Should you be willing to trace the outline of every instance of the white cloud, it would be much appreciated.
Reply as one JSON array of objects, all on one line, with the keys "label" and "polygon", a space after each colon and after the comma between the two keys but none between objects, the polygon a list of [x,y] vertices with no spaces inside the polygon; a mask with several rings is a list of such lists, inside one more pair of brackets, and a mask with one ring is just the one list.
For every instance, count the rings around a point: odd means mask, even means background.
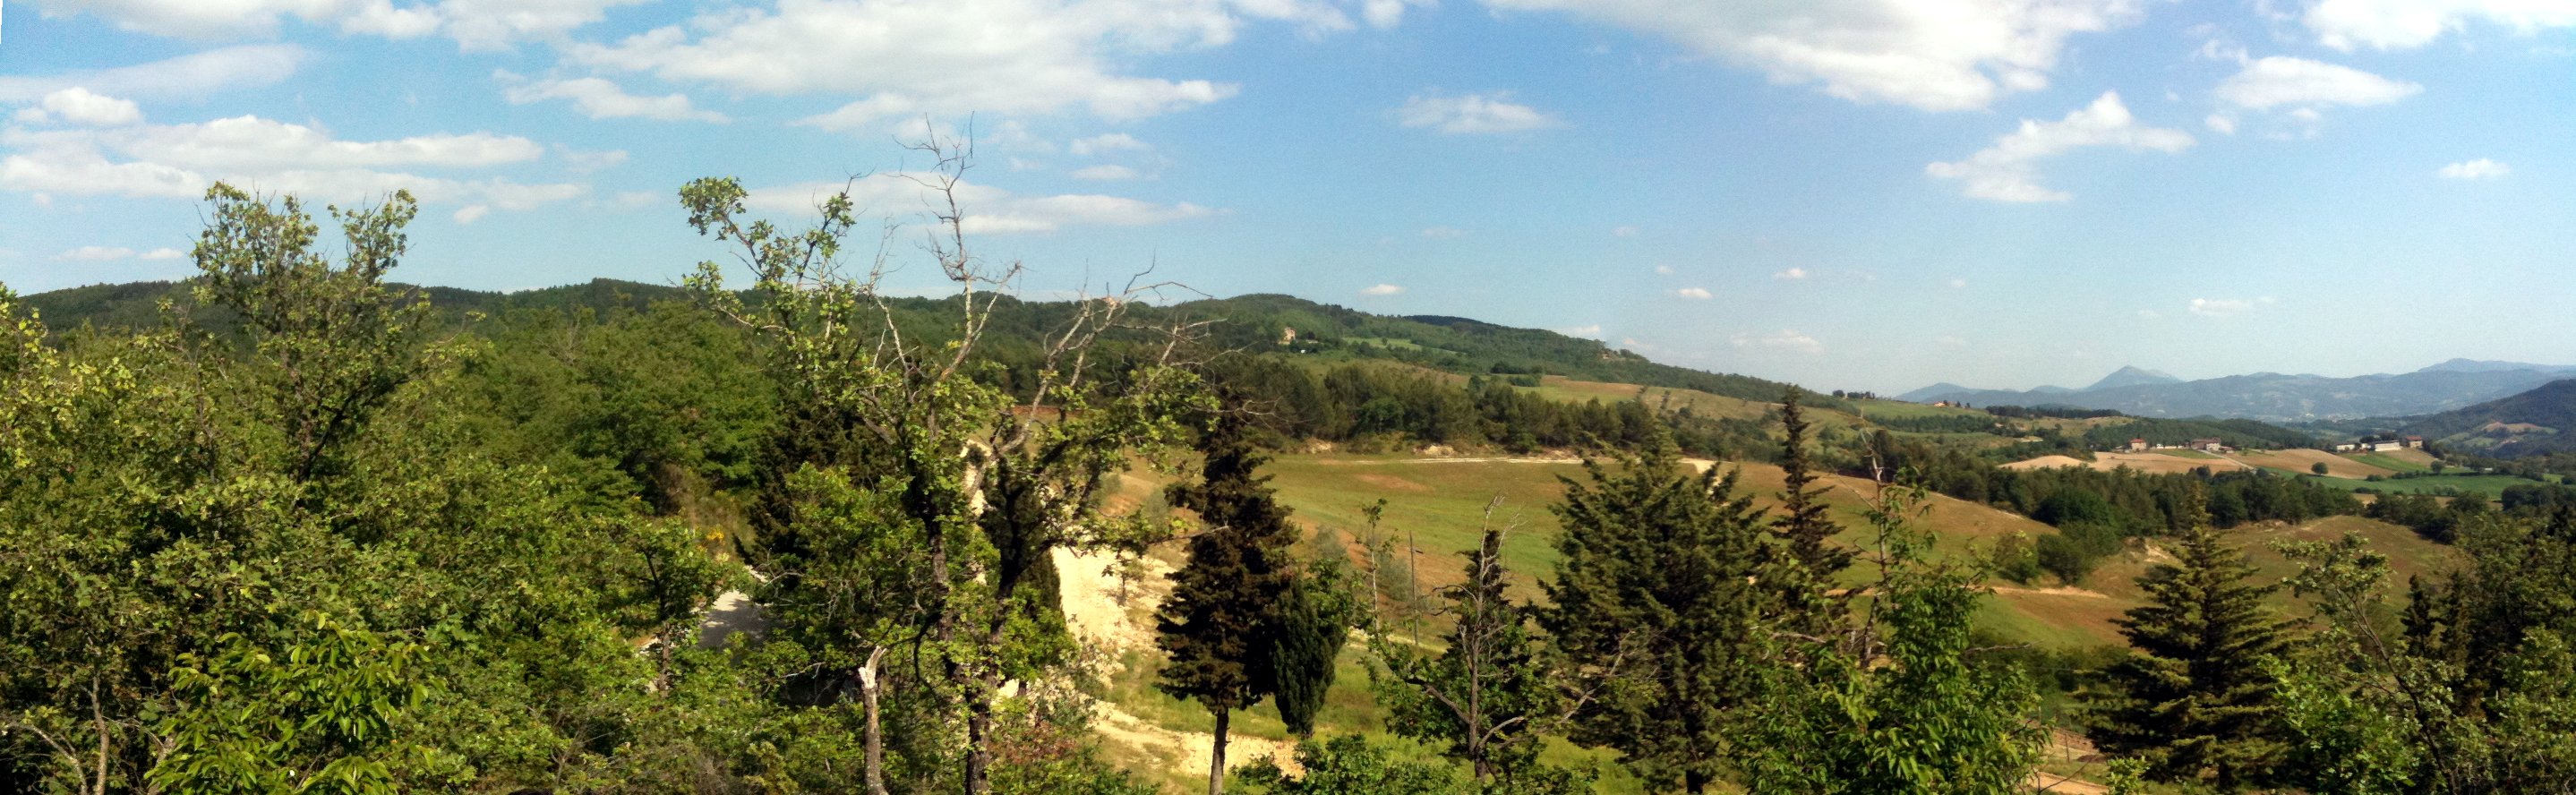
[{"label": "white cloud", "polygon": [[444,31],[467,49],[495,49],[523,39],[555,37],[604,18],[605,9],[648,0],[445,0],[396,8],[391,0],[32,0],[50,16],[87,12],[128,30],[169,37],[204,39],[272,36],[288,18],[345,32],[408,39]]},{"label": "white cloud", "polygon": [[1086,157],[1118,151],[1144,151],[1152,149],[1150,145],[1126,133],[1112,133],[1074,140],[1068,146],[1068,151],[1074,155]]},{"label": "white cloud", "polygon": [[16,117],[18,121],[41,123],[56,117],[71,123],[94,126],[118,126],[132,124],[141,121],[141,113],[134,102],[94,93],[82,87],[75,86],[48,93],[36,106],[20,111]]},{"label": "white cloud", "polygon": [[2484,158],[2448,164],[2437,171],[2438,175],[2443,178],[2464,180],[2493,179],[2508,175],[2511,170],[2506,164]]},{"label": "white cloud", "polygon": [[110,247],[91,245],[69,250],[56,255],[53,259],[62,260],[89,261],[103,261],[123,259],[133,256],[135,252],[131,248],[117,247]]},{"label": "white cloud", "polygon": [[1365,296],[1388,296],[1401,294],[1407,291],[1405,287],[1392,284],[1381,283],[1362,289],[1359,293]]},{"label": "white cloud", "polygon": [[1509,92],[1495,92],[1491,94],[1470,94],[1452,97],[1434,95],[1415,95],[1393,113],[1400,125],[1409,128],[1431,127],[1445,134],[1492,134],[1518,132],[1559,126],[1559,120],[1530,106],[1509,102]]},{"label": "white cloud", "polygon": [[689,96],[676,93],[656,97],[627,94],[615,83],[602,78],[590,77],[566,80],[551,79],[531,81],[505,70],[496,70],[493,77],[505,84],[504,98],[516,106],[553,99],[569,100],[579,112],[591,119],[638,118],[667,121],[694,121],[725,123],[730,120],[724,114],[695,108]]},{"label": "white cloud", "polygon": [[2149,127],[2138,124],[2115,92],[2106,92],[2085,108],[2073,111],[2056,123],[2024,119],[2017,131],[1999,138],[1995,144],[1960,161],[1931,163],[1926,170],[1932,177],[1962,180],[1965,196],[2011,202],[2066,201],[2071,195],[2038,184],[2037,162],[2078,148],[2114,146],[2132,151],[2178,152],[2195,144],[2191,135],[2175,129]]},{"label": "white cloud", "polygon": [[2380,49],[2407,49],[2424,46],[2449,31],[2462,30],[2479,21],[2510,28],[2525,36],[2546,28],[2576,26],[2576,3],[2565,0],[2318,0],[2308,7],[2302,20],[2326,46],[2348,51],[2364,46]]},{"label": "white cloud", "polygon": [[1801,280],[1807,278],[1808,272],[1800,267],[1793,267],[1772,274],[1773,278],[1779,280]]},{"label": "white cloud", "polygon": [[2233,135],[2238,127],[2233,119],[2222,114],[2211,114],[2204,118],[2204,123],[2207,128],[2223,135]]},{"label": "white cloud", "polygon": [[[954,195],[965,212],[966,231],[979,234],[1042,233],[1072,226],[1137,226],[1161,224],[1219,214],[1219,210],[1188,203],[1165,204],[1098,194],[1023,195],[975,182],[960,181]],[[926,188],[914,180],[929,177],[925,174],[889,172],[852,182],[817,182],[754,189],[745,202],[753,208],[776,212],[811,213],[821,199],[847,187],[856,206],[887,208],[920,207],[929,196]]]},{"label": "white cloud", "polygon": [[1984,108],[2004,92],[2043,89],[2070,35],[2106,31],[2142,17],[2140,0],[1810,0],[1798,3],[1712,2],[1708,0],[1484,0],[1497,9],[1564,11],[1584,18],[1670,39],[1692,50],[1759,69],[1780,84],[1820,84],[1829,95],[1862,102],[1890,102],[1934,111]]},{"label": "white cloud", "polygon": [[1630,225],[1615,226],[1610,233],[1615,237],[1626,238],[1636,236],[1640,231],[1638,227]]},{"label": "white cloud", "polygon": [[475,204],[459,208],[452,216],[454,222],[462,225],[471,224],[487,215],[491,209],[488,205]]},{"label": "white cloud", "polygon": [[2141,309],[2136,313],[2139,318],[2150,320],[2157,319],[2162,317],[2161,313],[2151,309]]},{"label": "white cloud", "polygon": [[1420,230],[1419,234],[1425,238],[1442,239],[1456,238],[1466,234],[1465,230],[1447,226],[1434,226]]},{"label": "white cloud", "polygon": [[1677,271],[1669,265],[1659,265],[1654,268],[1654,272],[1659,275],[1672,275]]},{"label": "white cloud", "polygon": [[2270,296],[2251,300],[2243,299],[2222,299],[2192,298],[2188,305],[2188,311],[2193,314],[2214,317],[2223,317],[2241,315],[2252,311],[2259,306],[2276,303]]},{"label": "white cloud", "polygon": [[1390,29],[1399,26],[1408,5],[1436,5],[1436,0],[1362,0],[1362,16],[1369,26],[1381,30]]},{"label": "white cloud", "polygon": [[423,202],[482,202],[503,209],[521,209],[582,196],[588,187],[576,184],[525,184],[499,179],[463,180],[376,169],[399,167],[474,169],[524,162],[543,156],[543,147],[523,138],[487,134],[433,135],[378,141],[341,141],[318,129],[248,115],[199,124],[149,125],[122,128],[0,132],[0,145],[11,149],[0,161],[0,189],[80,195],[197,198],[213,181],[224,180],[255,190],[298,194],[311,200],[350,203],[373,201],[396,189],[409,189]]},{"label": "white cloud", "polygon": [[50,76],[0,76],[0,102],[30,102],[62,89],[82,87],[90,91],[122,97],[197,99],[224,90],[274,85],[293,75],[308,56],[302,48],[291,45],[255,45],[224,48],[119,68],[80,71]]},{"label": "white cloud", "polygon": [[1968,284],[1967,280],[1960,278],[1955,278],[1948,281],[1948,286],[1955,289],[1965,288]]},{"label": "white cloud", "polygon": [[1675,290],[1671,293],[1678,297],[1695,300],[1708,300],[1713,298],[1713,294],[1708,289],[1697,287],[1686,287]]},{"label": "white cloud", "polygon": [[1600,339],[1602,334],[1602,326],[1596,323],[1587,325],[1555,329],[1558,333],[1568,336],[1596,339]]},{"label": "white cloud", "polygon": [[923,115],[958,116],[975,111],[1006,116],[1082,110],[1107,120],[1141,118],[1220,101],[1239,91],[1235,84],[1129,74],[1126,65],[1159,55],[1227,46],[1251,20],[1289,21],[1312,33],[1355,28],[1337,4],[1315,0],[778,0],[769,8],[730,7],[704,13],[687,25],[654,29],[611,44],[577,44],[565,48],[572,61],[606,69],[653,74],[670,81],[711,85],[742,93],[856,97],[838,109],[808,118],[805,123],[835,130],[867,129],[884,119]]},{"label": "white cloud", "polygon": [[190,253],[179,249],[168,247],[162,247],[150,250],[137,255],[138,259],[147,260],[170,260],[186,258]]},{"label": "white cloud", "polygon": [[1812,336],[1786,329],[1776,332],[1758,336],[1743,334],[1736,335],[1729,341],[1733,347],[1745,349],[1762,349],[1791,351],[1810,355],[1822,352],[1824,345]]},{"label": "white cloud", "polygon": [[1071,172],[1070,176],[1079,179],[1099,181],[1121,181],[1138,179],[1142,175],[1134,169],[1123,165],[1104,164],[1082,168]]},{"label": "white cloud", "polygon": [[2334,105],[2363,106],[2389,104],[2421,92],[2421,85],[2393,80],[2348,67],[2286,56],[2271,56],[2256,60],[2218,85],[2214,92],[2221,101],[2252,110],[2266,110],[2278,107],[2311,108]]}]

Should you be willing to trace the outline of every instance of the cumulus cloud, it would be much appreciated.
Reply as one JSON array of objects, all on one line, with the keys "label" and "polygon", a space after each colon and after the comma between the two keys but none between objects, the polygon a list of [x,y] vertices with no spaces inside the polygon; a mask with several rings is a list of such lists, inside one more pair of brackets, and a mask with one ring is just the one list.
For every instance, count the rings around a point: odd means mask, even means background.
[{"label": "cumulus cloud", "polygon": [[162,247],[150,250],[137,255],[138,259],[147,260],[170,260],[188,257],[188,252],[179,249],[168,247]]},{"label": "cumulus cloud", "polygon": [[1759,69],[1780,84],[1819,84],[1828,95],[1863,102],[1887,102],[1936,111],[1985,108],[2004,92],[2042,89],[2071,35],[2114,29],[2143,16],[2140,0],[2052,0],[2044,3],[1998,0],[1928,3],[1905,0],[1815,0],[1791,5],[1690,0],[1484,0],[1496,9],[1557,11],[1673,41],[1696,52]]},{"label": "cumulus cloud", "polygon": [[2346,51],[2365,46],[2383,50],[2416,48],[2428,44],[2445,33],[2464,29],[2474,22],[2504,26],[2526,36],[2547,28],[2576,26],[2576,4],[2562,0],[2318,0],[2309,5],[2301,20],[2324,45]]},{"label": "cumulus cloud", "polygon": [[2444,166],[2436,172],[2441,178],[2464,180],[2493,179],[2508,175],[2511,171],[2507,164],[2484,158],[2453,163]]},{"label": "cumulus cloud", "polygon": [[1948,286],[1955,289],[1965,288],[1968,284],[1967,280],[1960,278],[1955,278],[1948,281]]},{"label": "cumulus cloud", "polygon": [[2363,106],[2390,104],[2423,91],[2420,84],[2398,81],[2348,67],[2286,56],[2271,56],[2249,62],[2240,72],[2224,80],[2215,90],[2216,97],[2235,106],[2255,110],[2266,110],[2278,107],[2311,108],[2334,105]]},{"label": "cumulus cloud", "polygon": [[526,162],[541,157],[545,148],[524,138],[488,134],[432,135],[375,141],[342,141],[319,129],[249,115],[203,123],[0,133],[0,144],[10,151],[0,159],[0,190],[81,195],[196,198],[214,181],[225,180],[256,190],[295,193],[317,201],[355,203],[378,199],[394,190],[409,189],[423,202],[483,202],[502,209],[523,209],[584,195],[588,187],[576,184],[523,184],[501,179],[459,180],[384,169],[407,168],[474,169]]},{"label": "cumulus cloud", "polygon": [[226,90],[274,85],[293,75],[308,56],[302,48],[291,45],[256,45],[224,48],[119,68],[79,71],[47,76],[0,76],[0,102],[33,102],[54,92],[77,87],[102,94],[132,98],[196,98]]},{"label": "cumulus cloud", "polygon": [[1822,351],[1824,345],[1814,337],[1792,330],[1784,329],[1770,334],[1759,335],[1739,334],[1730,339],[1731,346],[1741,349],[1762,349],[1788,351],[1813,355]]},{"label": "cumulus cloud", "polygon": [[1104,164],[1086,167],[1071,172],[1071,176],[1078,179],[1101,181],[1123,181],[1137,179],[1142,176],[1136,169],[1121,165]]},{"label": "cumulus cloud", "polygon": [[2106,92],[2089,105],[2051,123],[2025,119],[2017,130],[1998,139],[1995,144],[1960,161],[1932,163],[1925,170],[1935,178],[1962,180],[1965,196],[2008,202],[2066,201],[2072,194],[2043,187],[2038,181],[2038,162],[2082,147],[2116,147],[2132,151],[2180,152],[2196,143],[2192,136],[2177,129],[2148,127],[2137,122],[2115,92]]},{"label": "cumulus cloud", "polygon": [[1360,294],[1366,296],[1389,296],[1401,294],[1407,291],[1405,287],[1392,284],[1381,283],[1360,290]]},{"label": "cumulus cloud", "polygon": [[1773,273],[1772,278],[1779,280],[1799,280],[1807,278],[1808,272],[1800,267],[1793,267]]},{"label": "cumulus cloud", "polygon": [[123,259],[134,256],[135,252],[129,248],[90,245],[79,247],[55,255],[54,259],[59,260],[88,261],[103,261]]},{"label": "cumulus cloud", "polygon": [[[1092,194],[1024,195],[976,182],[959,181],[954,195],[965,212],[963,223],[967,232],[981,234],[1042,233],[1077,226],[1134,226],[1155,225],[1219,214],[1218,210],[1189,203],[1164,204],[1123,197]],[[929,196],[921,181],[933,175],[893,171],[852,182],[813,182],[754,189],[746,199],[747,205],[764,211],[810,213],[824,197],[848,188],[857,207],[920,207]]]},{"label": "cumulus cloud", "polygon": [[1319,0],[1165,0],[1134,2],[1103,0],[778,0],[770,8],[729,8],[705,13],[688,24],[657,28],[608,44],[577,44],[565,48],[571,60],[598,68],[652,74],[673,82],[706,84],[741,93],[857,97],[837,109],[805,120],[828,129],[863,129],[889,118],[981,112],[1008,115],[1085,111],[1108,120],[1147,117],[1223,100],[1238,92],[1235,84],[1132,74],[1124,65],[1157,55],[1227,46],[1253,20],[1281,21],[1318,33],[1356,27],[1338,4]]},{"label": "cumulus cloud", "polygon": [[1431,128],[1446,134],[1493,134],[1519,132],[1558,126],[1561,121],[1532,107],[1508,101],[1510,92],[1495,92],[1490,94],[1468,94],[1454,97],[1431,94],[1415,95],[1393,113],[1399,124],[1407,128]]},{"label": "cumulus cloud", "polygon": [[730,119],[722,113],[695,108],[689,96],[677,93],[658,96],[640,96],[627,93],[617,84],[602,78],[553,79],[531,80],[505,70],[495,70],[494,77],[505,85],[503,96],[510,104],[523,105],[557,99],[570,101],[577,111],[591,119],[634,118],[668,121],[694,121],[725,123]]},{"label": "cumulus cloud", "polygon": [[490,206],[479,204],[464,206],[453,213],[452,218],[454,222],[462,225],[471,224],[487,215],[490,210]]},{"label": "cumulus cloud", "polygon": [[607,9],[648,0],[448,0],[397,7],[388,0],[37,0],[32,1],[49,14],[89,13],[127,30],[169,37],[204,39],[271,36],[290,18],[344,32],[405,39],[444,32],[468,49],[495,49],[524,39],[554,37],[602,19]]},{"label": "cumulus cloud", "polygon": [[22,110],[16,117],[18,121],[39,123],[57,119],[76,124],[96,126],[123,126],[141,121],[140,109],[133,102],[91,92],[85,88],[74,86],[46,94],[36,106]]},{"label": "cumulus cloud", "polygon": [[1681,298],[1696,300],[1708,300],[1713,298],[1711,291],[1700,287],[1687,287],[1674,290],[1672,294]]},{"label": "cumulus cloud", "polygon": [[1447,226],[1434,226],[1420,230],[1420,235],[1427,238],[1440,239],[1456,238],[1466,234],[1465,230]]},{"label": "cumulus cloud", "polygon": [[2224,135],[2233,135],[2238,127],[2233,119],[2222,114],[2210,114],[2204,118],[2204,125],[2212,131]]}]

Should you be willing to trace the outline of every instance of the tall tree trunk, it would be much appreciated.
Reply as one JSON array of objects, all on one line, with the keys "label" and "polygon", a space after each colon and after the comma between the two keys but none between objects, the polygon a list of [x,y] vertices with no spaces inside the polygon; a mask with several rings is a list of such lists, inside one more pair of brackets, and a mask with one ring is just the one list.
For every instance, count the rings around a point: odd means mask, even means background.
[{"label": "tall tree trunk", "polygon": [[1226,768],[1226,750],[1231,709],[1221,708],[1215,711],[1215,720],[1208,791],[1209,795],[1222,795],[1223,781]]},{"label": "tall tree trunk", "polygon": [[988,795],[991,789],[990,778],[992,729],[993,717],[992,690],[987,689],[969,696],[968,743],[965,768],[966,774],[965,787],[967,795]]},{"label": "tall tree trunk", "polygon": [[1685,773],[1685,791],[1697,795],[1705,792],[1709,781],[1707,776],[1700,772],[1692,771]]},{"label": "tall tree trunk", "polygon": [[886,648],[879,646],[873,650],[866,664],[858,672],[865,711],[864,746],[864,784],[869,795],[888,795],[883,779],[884,755],[880,721],[880,687],[878,667]]}]

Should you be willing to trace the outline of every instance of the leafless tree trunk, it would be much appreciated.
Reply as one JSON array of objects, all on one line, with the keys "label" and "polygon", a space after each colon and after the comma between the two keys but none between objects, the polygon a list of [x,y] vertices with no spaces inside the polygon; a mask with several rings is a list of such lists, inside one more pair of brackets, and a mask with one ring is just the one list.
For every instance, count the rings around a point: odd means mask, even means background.
[{"label": "leafless tree trunk", "polygon": [[884,753],[880,720],[880,693],[879,666],[886,648],[878,645],[871,653],[867,662],[858,672],[865,713],[864,742],[864,784],[869,795],[888,795],[883,779]]}]

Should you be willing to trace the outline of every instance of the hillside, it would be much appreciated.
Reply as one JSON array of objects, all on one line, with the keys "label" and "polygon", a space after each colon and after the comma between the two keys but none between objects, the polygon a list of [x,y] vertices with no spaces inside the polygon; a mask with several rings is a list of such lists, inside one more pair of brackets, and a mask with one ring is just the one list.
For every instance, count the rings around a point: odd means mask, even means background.
[{"label": "hillside", "polygon": [[2201,416],[2283,422],[2417,415],[2450,410],[2520,392],[2565,376],[2570,368],[2509,363],[2454,360],[2409,373],[2368,375],[2344,378],[2300,374],[2259,373],[2189,381],[2159,380],[2156,373],[2127,368],[2086,389],[2075,391],[2041,389],[2024,391],[1928,388],[1907,393],[1909,399],[1963,401],[1976,405],[2058,405],[2115,410],[2136,416],[2178,418]]},{"label": "hillside", "polygon": [[[1790,387],[1786,383],[1742,375],[1714,373],[1653,362],[1636,353],[1547,330],[1508,327],[1460,317],[1377,315],[1285,295],[1256,294],[1138,309],[1131,317],[1140,324],[1177,319],[1218,321],[1208,326],[1208,343],[1213,349],[1292,352],[1338,359],[1395,361],[1458,374],[1553,375],[1573,380],[1671,388],[1753,401],[1774,402]],[[642,309],[657,301],[687,299],[678,287],[597,278],[586,283],[504,293],[441,287],[420,288],[440,314],[454,322],[470,312],[497,314],[518,310],[586,310]],[[134,327],[157,323],[157,303],[164,298],[187,302],[187,283],[140,282],[76,287],[26,297],[54,328],[75,328],[82,324]],[[1034,337],[1065,304],[1005,300],[993,326],[1001,334]],[[936,331],[933,319],[946,299],[904,298],[891,300],[899,311],[921,318],[926,330]],[[1809,404],[1848,411],[1847,401],[1815,394]]]},{"label": "hillside", "polygon": [[2576,378],[2554,381],[2526,392],[2449,412],[2407,419],[2398,432],[2405,435],[2419,435],[2443,449],[2506,458],[2576,450]]}]

